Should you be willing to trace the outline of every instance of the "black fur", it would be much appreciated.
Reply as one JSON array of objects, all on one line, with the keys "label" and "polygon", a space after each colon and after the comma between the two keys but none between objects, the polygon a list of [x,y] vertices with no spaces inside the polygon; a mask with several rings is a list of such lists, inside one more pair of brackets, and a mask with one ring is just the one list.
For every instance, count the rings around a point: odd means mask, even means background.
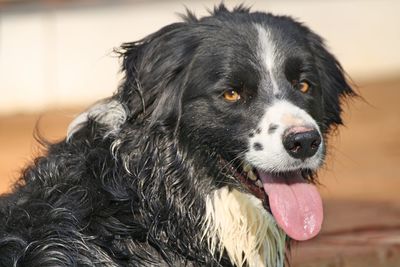
[{"label": "black fur", "polygon": [[[233,179],[221,165],[219,160],[231,161],[247,150],[245,138],[253,134],[261,111],[271,98],[268,92],[260,91],[260,84],[266,81],[256,56],[257,34],[252,23],[258,23],[280,34],[279,48],[287,51],[288,56],[282,69],[282,77],[306,74],[313,84],[313,93],[308,96],[302,96],[291,88],[285,78],[279,81],[283,94],[293,102],[307,110],[319,123],[325,135],[334,126],[342,123],[340,103],[341,96],[355,95],[346,81],[339,63],[324,47],[322,40],[307,28],[287,17],[279,17],[263,13],[253,13],[241,6],[230,12],[222,4],[212,12],[211,16],[199,19],[189,13],[182,22],[169,25],[140,41],[124,44],[120,50],[125,78],[118,91],[108,101],[119,101],[128,117],[116,131],[110,131],[110,125],[92,115],[70,138],[48,146],[45,155],[36,159],[23,173],[12,193],[2,196],[0,204],[0,266],[232,266],[226,255],[215,259],[208,250],[201,231],[204,220],[205,196],[217,188],[228,184],[241,189],[240,182]],[[228,103],[221,100],[221,93],[231,87],[241,90],[243,97],[238,103]]]}]

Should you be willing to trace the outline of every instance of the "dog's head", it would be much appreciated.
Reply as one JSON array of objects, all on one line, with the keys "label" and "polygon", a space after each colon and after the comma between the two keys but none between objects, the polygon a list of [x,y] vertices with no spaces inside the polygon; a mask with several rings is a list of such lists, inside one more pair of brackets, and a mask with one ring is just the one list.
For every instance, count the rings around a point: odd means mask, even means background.
[{"label": "dog's head", "polygon": [[[333,55],[326,50],[320,37],[301,24],[288,17],[280,17],[262,13],[251,13],[242,7],[230,12],[221,6],[209,17],[198,19],[189,14],[183,23],[177,23],[166,27],[139,42],[125,45],[123,67],[126,73],[126,80],[120,92],[121,98],[131,112],[131,116],[137,119],[139,112],[153,125],[161,125],[177,129],[177,133],[190,149],[205,149],[221,156],[221,163],[230,165],[235,177],[246,190],[263,199],[266,192],[269,197],[271,207],[280,225],[295,239],[307,239],[317,233],[321,217],[314,189],[305,184],[304,178],[311,176],[323,163],[326,150],[325,140],[329,131],[341,122],[341,97],[354,94],[346,80],[341,67]],[[299,203],[289,203],[295,196],[306,202],[316,202],[301,208]],[[277,210],[285,208],[294,213],[288,216]],[[301,219],[313,220],[305,224],[297,220]],[[132,96],[140,92],[141,98]],[[309,228],[299,230],[300,226]],[[286,192],[295,189],[294,193]],[[279,203],[284,207],[277,208]]]},{"label": "dog's head", "polygon": [[215,178],[215,188],[229,187],[261,199],[265,209],[272,213],[280,227],[292,238],[302,240],[310,238],[318,233],[322,220],[322,209],[319,195],[309,179],[323,163],[326,151],[326,138],[330,130],[341,123],[341,98],[355,94],[346,81],[342,68],[333,55],[325,49],[322,39],[306,27],[290,18],[261,13],[252,13],[240,6],[231,12],[221,5],[208,17],[198,19],[189,13],[183,22],[170,25],[138,42],[125,44],[123,48],[123,67],[126,77],[114,99],[123,106],[126,112],[126,123],[142,124],[149,128],[160,128],[174,133],[182,147],[190,151],[201,151],[217,159],[220,170]]}]

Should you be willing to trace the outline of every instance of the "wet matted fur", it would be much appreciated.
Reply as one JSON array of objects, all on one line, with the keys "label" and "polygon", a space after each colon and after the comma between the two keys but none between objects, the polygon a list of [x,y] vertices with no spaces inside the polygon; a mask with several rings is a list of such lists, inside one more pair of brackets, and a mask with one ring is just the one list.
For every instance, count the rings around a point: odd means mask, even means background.
[{"label": "wet matted fur", "polygon": [[[125,77],[120,87],[112,97],[99,101],[76,118],[69,127],[67,137],[58,143],[48,145],[46,153],[26,169],[12,193],[2,196],[0,204],[0,266],[266,266],[270,267],[283,266],[288,237],[273,216],[264,190],[269,176],[301,175],[306,186],[315,181],[315,173],[322,164],[326,153],[326,137],[335,126],[341,124],[341,98],[355,94],[346,82],[341,66],[325,48],[321,38],[301,24],[288,17],[255,12],[241,6],[230,11],[220,4],[208,17],[199,19],[189,12],[182,22],[171,24],[139,41],[124,44],[120,50]],[[314,155],[300,156],[281,143],[289,129],[302,130],[312,128],[319,141]],[[258,186],[245,181],[258,174]]]}]

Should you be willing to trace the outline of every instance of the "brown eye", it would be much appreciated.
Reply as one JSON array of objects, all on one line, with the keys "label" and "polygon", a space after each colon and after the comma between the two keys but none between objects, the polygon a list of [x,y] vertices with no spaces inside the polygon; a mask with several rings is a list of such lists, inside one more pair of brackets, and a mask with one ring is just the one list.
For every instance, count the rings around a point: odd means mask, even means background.
[{"label": "brown eye", "polygon": [[295,88],[303,93],[307,93],[308,92],[310,88],[310,84],[308,82],[304,81],[298,82],[300,81],[295,80],[291,82],[293,83],[292,84]]},{"label": "brown eye", "polygon": [[224,99],[230,102],[235,102],[239,100],[240,100],[241,96],[240,95],[237,91],[233,90],[227,90],[229,91],[225,91],[223,95]]}]

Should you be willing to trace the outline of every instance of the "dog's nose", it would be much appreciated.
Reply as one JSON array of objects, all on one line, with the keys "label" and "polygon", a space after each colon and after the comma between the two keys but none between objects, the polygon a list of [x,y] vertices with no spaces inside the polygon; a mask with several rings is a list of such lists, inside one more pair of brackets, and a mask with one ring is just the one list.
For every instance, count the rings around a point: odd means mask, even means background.
[{"label": "dog's nose", "polygon": [[321,143],[321,137],[318,131],[312,128],[299,127],[295,127],[287,130],[282,139],[283,145],[288,153],[293,157],[299,159],[305,159],[313,156],[317,151]]}]

